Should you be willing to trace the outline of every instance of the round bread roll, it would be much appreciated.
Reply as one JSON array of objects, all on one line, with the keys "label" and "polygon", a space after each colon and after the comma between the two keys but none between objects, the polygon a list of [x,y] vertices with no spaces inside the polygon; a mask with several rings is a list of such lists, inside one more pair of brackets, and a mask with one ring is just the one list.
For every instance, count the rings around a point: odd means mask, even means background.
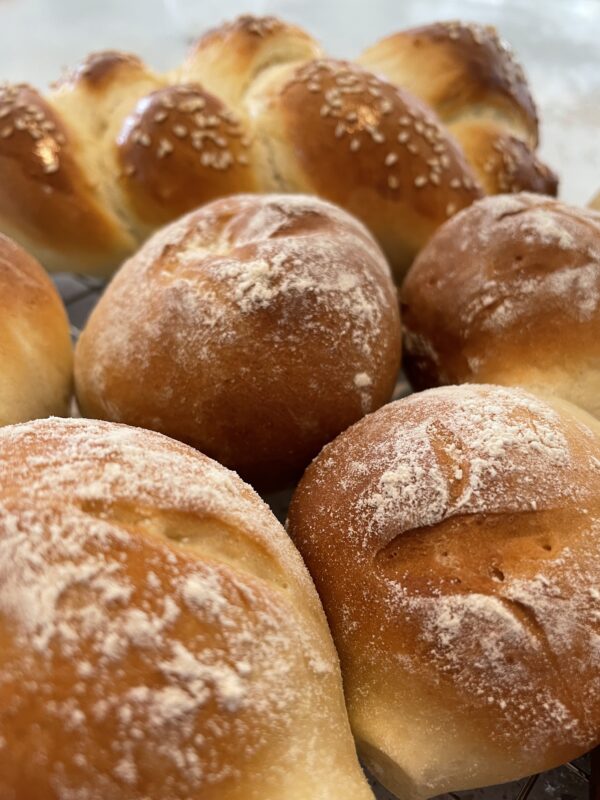
[{"label": "round bread roll", "polygon": [[581,421],[595,419],[567,404],[556,410],[521,389],[467,385],[430,390],[388,405],[351,427],[325,448],[307,470],[291,503],[288,525],[320,593],[340,657],[350,719],[362,759],[385,786],[406,800],[507,781],[557,766],[600,743],[600,437]]},{"label": "round bread roll", "polygon": [[358,764],[345,711],[337,658],[318,597],[301,560],[279,523],[253,491],[231,472],[185,446],[154,433],[97,421],[53,419],[4,428],[0,433],[0,765],[0,797],[18,800],[146,800],[152,798],[219,800],[339,800],[367,800],[372,796]]},{"label": "round bread roll", "polygon": [[392,394],[400,359],[400,332],[397,296],[385,258],[365,228],[345,212],[318,199],[289,195],[242,195],[219,200],[185,217],[156,235],[121,269],[96,307],[79,341],[76,352],[76,392],[83,414],[157,430],[193,445],[263,488],[282,486],[299,473],[324,444],[363,415],[385,403]]},{"label": "round bread roll", "polygon": [[67,316],[61,300],[53,284],[39,263],[11,240],[0,234],[0,426],[39,417],[67,414],[72,386],[72,349]]},{"label": "round bread roll", "polygon": [[466,382],[518,385],[565,398],[600,417],[600,213],[568,206],[552,199],[526,193],[486,198],[448,222],[432,239],[409,271],[402,292],[407,375],[416,388]]}]

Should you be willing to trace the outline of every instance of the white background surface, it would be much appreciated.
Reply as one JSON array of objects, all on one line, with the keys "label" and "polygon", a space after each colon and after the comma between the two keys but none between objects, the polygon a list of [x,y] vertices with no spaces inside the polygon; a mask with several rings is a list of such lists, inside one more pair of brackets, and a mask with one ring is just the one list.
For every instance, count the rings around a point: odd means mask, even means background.
[{"label": "white background surface", "polygon": [[162,70],[174,65],[182,58],[188,42],[207,27],[242,12],[275,13],[304,25],[323,42],[333,56],[352,57],[374,40],[395,30],[428,21],[457,18],[494,24],[513,46],[529,74],[542,119],[542,155],[561,177],[561,197],[571,202],[584,204],[600,187],[600,0],[342,0],[134,0],[0,0],[0,79],[31,81],[42,88],[57,77],[63,67],[74,64],[90,51],[104,48],[130,50],[143,56],[153,66]]}]

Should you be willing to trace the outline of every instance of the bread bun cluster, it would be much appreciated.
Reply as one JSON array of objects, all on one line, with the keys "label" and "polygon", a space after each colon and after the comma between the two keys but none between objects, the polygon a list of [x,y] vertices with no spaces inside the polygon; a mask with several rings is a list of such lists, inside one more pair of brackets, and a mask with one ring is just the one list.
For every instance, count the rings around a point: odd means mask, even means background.
[{"label": "bread bun cluster", "polygon": [[388,405],[351,427],[323,450],[307,470],[292,500],[287,526],[317,585],[339,652],[350,719],[362,759],[385,786],[402,798],[420,798],[507,781],[556,766],[595,747],[600,738],[600,570],[600,438],[591,430],[594,420],[568,404],[554,409],[529,394],[513,388],[468,385],[426,391]]},{"label": "bread bun cluster", "polygon": [[11,240],[0,234],[0,426],[51,415],[64,415],[68,413],[72,387],[72,352],[68,319],[61,299],[53,284],[39,263]]},{"label": "bread bun cluster", "polygon": [[254,484],[269,488],[280,487],[299,475],[321,447],[356,420],[391,399],[400,360],[400,326],[397,293],[383,255],[365,228],[344,211],[315,198],[287,195],[239,195],[211,203],[159,232],[121,269],[97,305],[76,347],[76,393],[83,414],[154,429],[189,443],[233,469]]},{"label": "bread bun cluster", "polygon": [[154,798],[220,800],[304,800],[311,798],[365,800],[372,796],[357,761],[347,722],[336,655],[317,595],[299,556],[268,508],[237,476],[192,449],[151,432],[95,421],[54,419],[3,428],[0,436],[0,797],[34,800],[74,797],[119,800]]},{"label": "bread bun cluster", "polygon": [[600,213],[569,206],[550,198],[523,193],[513,196],[496,196],[479,201],[439,230],[412,266],[401,291],[405,336],[405,368],[415,388],[466,382],[487,382],[523,386],[571,401],[600,417]]},{"label": "bread bun cluster", "polygon": [[[182,65],[166,74],[156,74],[136,56],[112,51],[94,54],[64,76],[46,96],[24,84],[0,86],[0,185],[0,228],[37,254],[47,267],[107,275],[153,231],[182,214],[223,195],[252,191],[316,193],[356,214],[378,238],[399,281],[414,256],[441,223],[487,191],[555,191],[555,177],[536,160],[537,118],[524,76],[493,32],[475,27],[437,25],[402,33],[370,49],[360,65],[328,58],[318,43],[303,30],[272,17],[243,16],[202,36]],[[456,99],[457,85],[466,87]]]}]

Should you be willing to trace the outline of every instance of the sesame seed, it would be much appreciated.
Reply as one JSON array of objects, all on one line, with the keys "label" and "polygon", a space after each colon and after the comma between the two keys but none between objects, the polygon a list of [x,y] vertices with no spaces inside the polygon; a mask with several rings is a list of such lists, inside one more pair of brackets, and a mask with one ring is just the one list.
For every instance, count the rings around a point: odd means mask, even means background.
[{"label": "sesame seed", "polygon": [[354,152],[358,151],[360,147],[360,140],[357,138],[353,138],[350,142],[350,149],[353,153]]},{"label": "sesame seed", "polygon": [[396,175],[389,175],[388,178],[387,183],[388,181],[388,186],[393,189],[397,189],[399,185],[399,181]]},{"label": "sesame seed", "polygon": [[156,112],[153,117],[154,121],[159,123],[167,119],[168,114],[166,110],[161,110],[157,112]]},{"label": "sesame seed", "polygon": [[238,163],[242,165],[248,165],[249,161],[248,157],[244,154],[240,154],[237,158]]},{"label": "sesame seed", "polygon": [[414,127],[417,133],[422,134],[424,134],[423,133],[425,129],[423,123],[420,121],[416,121],[414,125]]},{"label": "sesame seed", "polygon": [[188,135],[188,130],[186,126],[178,124],[174,125],[172,130],[175,135],[179,138],[183,138]]},{"label": "sesame seed", "polygon": [[329,115],[331,110],[329,106],[327,105],[323,105],[320,110],[320,115],[321,117],[325,117]]},{"label": "sesame seed", "polygon": [[380,105],[380,107],[381,113],[385,115],[389,114],[392,110],[393,108],[392,103],[388,100],[383,99]]},{"label": "sesame seed", "polygon": [[440,185],[440,179],[438,174],[434,172],[431,172],[428,177],[430,182],[435,185],[438,186]]},{"label": "sesame seed", "polygon": [[427,177],[423,175],[418,175],[414,180],[414,185],[418,188],[420,188],[426,185],[428,181]]},{"label": "sesame seed", "polygon": [[397,138],[400,143],[404,144],[408,142],[410,138],[410,133],[407,131],[401,131]]},{"label": "sesame seed", "polygon": [[412,143],[408,143],[407,146],[408,151],[415,155],[418,154],[418,147]]},{"label": "sesame seed", "polygon": [[440,156],[440,162],[442,167],[446,169],[450,168],[450,161],[449,157],[445,154],[444,154]]},{"label": "sesame seed", "polygon": [[345,131],[345,126],[343,122],[338,122],[335,129],[335,134],[336,138],[340,138],[344,135]]},{"label": "sesame seed", "polygon": [[460,188],[461,184],[461,183],[460,179],[455,177],[450,180],[450,184],[449,184],[451,188],[456,189]]},{"label": "sesame seed", "polygon": [[398,156],[395,152],[391,152],[386,156],[385,161],[385,165],[387,166],[391,166],[397,162],[398,160]]},{"label": "sesame seed", "polygon": [[51,174],[56,173],[59,169],[59,164],[57,160],[54,160],[50,162],[43,165],[43,172],[46,174]]},{"label": "sesame seed", "polygon": [[170,141],[164,138],[161,138],[157,149],[157,157],[162,158],[169,154],[173,151],[173,146]]},{"label": "sesame seed", "polygon": [[385,142],[385,136],[379,131],[378,130],[374,130],[371,134],[372,138],[376,143],[380,144]]},{"label": "sesame seed", "polygon": [[141,145],[146,147],[151,145],[151,141],[150,136],[146,133],[140,133],[138,140]]},{"label": "sesame seed", "polygon": [[14,131],[13,127],[11,126],[6,126],[1,129],[0,130],[0,138],[8,138]]},{"label": "sesame seed", "polygon": [[357,113],[354,111],[350,111],[346,116],[346,120],[349,122],[356,122],[358,118]]},{"label": "sesame seed", "polygon": [[402,115],[399,120],[399,124],[402,126],[406,126],[410,125],[411,121],[410,117],[406,115]]},{"label": "sesame seed", "polygon": [[11,108],[10,106],[7,106],[0,108],[0,119],[2,119],[9,115],[11,112]]},{"label": "sesame seed", "polygon": [[452,203],[449,203],[446,208],[446,214],[448,217],[453,215],[456,210],[456,204]]}]

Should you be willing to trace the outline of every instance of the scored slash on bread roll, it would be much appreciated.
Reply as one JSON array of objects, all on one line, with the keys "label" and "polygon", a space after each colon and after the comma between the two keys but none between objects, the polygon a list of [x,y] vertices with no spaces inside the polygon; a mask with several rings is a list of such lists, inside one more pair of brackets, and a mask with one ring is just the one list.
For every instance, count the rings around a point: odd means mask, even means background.
[{"label": "scored slash on bread roll", "polygon": [[556,195],[558,182],[555,174],[537,159],[538,119],[534,102],[521,66],[517,63],[508,44],[500,39],[494,27],[454,22],[434,23],[388,36],[365,50],[358,60],[370,70],[407,89],[428,103],[459,142],[487,193],[514,192],[524,190]]},{"label": "scored slash on bread roll", "polygon": [[58,292],[39,263],[8,238],[0,234],[0,426],[51,415],[67,415],[72,387],[72,349],[67,316]]},{"label": "scored slash on bread roll", "polygon": [[367,800],[372,796],[358,764],[344,706],[338,661],[318,598],[301,559],[278,522],[257,495],[234,474],[187,447],[155,433],[101,422],[51,419],[0,430],[0,775],[0,797],[29,799],[144,800],[150,798],[221,800]]},{"label": "scored slash on bread roll", "polygon": [[299,548],[319,591],[340,657],[350,720],[363,760],[384,785],[406,800],[504,782],[557,766],[597,745],[600,735],[600,439],[585,422],[600,429],[593,418],[565,402],[555,409],[526,392],[512,388],[467,385],[430,390],[388,405],[351,427],[323,450],[307,470],[293,498],[287,528]]},{"label": "scored slash on bread roll", "polygon": [[593,211],[571,207],[550,198],[524,193],[517,195],[486,198],[448,222],[434,236],[412,266],[402,287],[402,304],[405,333],[405,369],[415,389],[450,383],[475,382],[526,386],[538,392],[559,396],[579,405],[596,416],[600,416],[600,214]]},{"label": "scored slash on bread roll", "polygon": [[315,198],[296,195],[239,195],[211,203],[157,233],[117,274],[93,312],[78,342],[76,353],[76,393],[84,415],[141,425],[186,441],[261,487],[283,486],[297,476],[327,441],[365,414],[379,407],[391,397],[400,361],[400,326],[397,294],[384,256],[364,226],[341,209]]}]

